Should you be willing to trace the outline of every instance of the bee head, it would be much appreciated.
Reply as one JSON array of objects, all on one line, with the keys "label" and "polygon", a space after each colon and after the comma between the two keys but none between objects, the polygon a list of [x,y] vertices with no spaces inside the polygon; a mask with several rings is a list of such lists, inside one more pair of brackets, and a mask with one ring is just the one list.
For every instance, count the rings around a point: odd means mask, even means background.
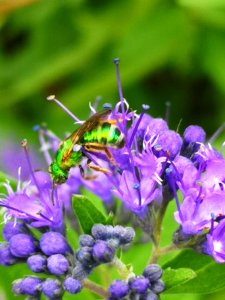
[{"label": "bee head", "polygon": [[51,175],[53,182],[57,184],[61,184],[65,182],[68,178],[68,171],[61,169],[56,162],[54,162],[49,166],[49,170],[48,170]]}]

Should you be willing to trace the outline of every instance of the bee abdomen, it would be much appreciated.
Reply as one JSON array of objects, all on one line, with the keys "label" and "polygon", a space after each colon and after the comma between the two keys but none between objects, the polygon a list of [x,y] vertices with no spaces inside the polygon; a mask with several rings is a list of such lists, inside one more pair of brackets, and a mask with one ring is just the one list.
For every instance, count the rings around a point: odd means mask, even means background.
[{"label": "bee abdomen", "polygon": [[121,148],[124,146],[124,136],[117,126],[113,124],[106,122],[105,122],[100,125],[92,130],[88,132],[86,132],[81,140],[81,144],[92,143],[96,143],[112,147]]}]

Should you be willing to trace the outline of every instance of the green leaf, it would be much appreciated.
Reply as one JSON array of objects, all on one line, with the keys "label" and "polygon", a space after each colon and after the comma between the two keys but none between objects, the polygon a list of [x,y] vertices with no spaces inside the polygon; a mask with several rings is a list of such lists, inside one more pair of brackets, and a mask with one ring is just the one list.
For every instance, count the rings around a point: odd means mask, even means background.
[{"label": "green leaf", "polygon": [[114,225],[114,221],[113,223],[114,220],[114,216],[113,212],[110,212],[106,219],[106,224],[109,225]]},{"label": "green leaf", "polygon": [[84,233],[89,234],[91,233],[91,229],[94,224],[99,223],[103,224],[107,224],[107,219],[95,206],[89,199],[81,195],[74,195],[72,201],[73,208],[82,229]]},{"label": "green leaf", "polygon": [[196,273],[191,269],[187,268],[184,268],[174,269],[169,268],[165,270],[163,274],[163,280],[166,286],[166,291],[167,291],[171,288],[175,288],[173,287],[178,286],[191,279],[195,277],[196,277]]},{"label": "green leaf", "polygon": [[[198,293],[205,294],[212,293],[216,291],[225,287],[225,279],[224,281],[225,273],[225,264],[219,264],[215,263],[211,257],[199,254],[191,250],[186,250],[182,252],[169,262],[168,262],[162,267],[165,269],[169,268],[173,271],[179,271],[181,268],[187,271],[188,269],[192,271],[196,276],[185,279],[185,273],[183,274],[184,280],[180,282],[176,281],[171,283],[168,278],[167,269],[165,272],[165,279],[169,282],[165,284],[167,289],[166,289],[165,293]],[[178,275],[174,274],[174,278],[176,279],[176,275],[179,280],[179,272]],[[192,275],[187,273],[186,275]]]}]

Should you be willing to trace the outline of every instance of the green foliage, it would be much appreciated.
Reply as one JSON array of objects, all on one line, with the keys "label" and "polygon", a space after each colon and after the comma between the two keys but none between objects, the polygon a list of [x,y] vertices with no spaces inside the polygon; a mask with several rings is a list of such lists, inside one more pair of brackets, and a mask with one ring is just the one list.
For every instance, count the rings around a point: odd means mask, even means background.
[{"label": "green foliage", "polygon": [[108,224],[111,219],[111,217],[108,218],[104,216],[96,206],[89,200],[85,196],[79,195],[74,195],[72,201],[72,206],[74,210],[75,214],[84,233],[89,234],[91,233],[91,228],[92,228],[94,224],[99,224],[97,223],[104,224]]},{"label": "green foliage", "polygon": [[168,285],[165,293],[192,293],[209,294],[221,289],[225,287],[225,283],[224,279],[225,273],[225,265],[221,264],[215,263],[212,258],[197,253],[191,250],[183,251],[176,257],[171,261],[164,265],[165,270],[165,279]]}]

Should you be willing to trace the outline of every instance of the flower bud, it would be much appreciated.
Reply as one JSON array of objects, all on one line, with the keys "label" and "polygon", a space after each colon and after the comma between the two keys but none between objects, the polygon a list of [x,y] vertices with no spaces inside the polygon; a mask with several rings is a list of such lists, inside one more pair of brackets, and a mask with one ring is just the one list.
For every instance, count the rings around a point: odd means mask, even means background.
[{"label": "flower bud", "polygon": [[143,276],[149,279],[151,281],[149,282],[154,282],[158,280],[162,276],[162,272],[163,272],[159,265],[155,264],[151,264],[149,265],[145,268],[143,272]]},{"label": "flower bud", "polygon": [[24,225],[20,223],[11,222],[7,222],[4,226],[2,232],[3,236],[6,241],[9,241],[11,237],[17,234],[25,232],[26,230]]},{"label": "flower bud", "polygon": [[94,239],[99,240],[106,240],[108,236],[107,229],[106,231],[106,226],[101,224],[95,224],[92,228],[92,237],[93,235]]},{"label": "flower bud", "polygon": [[64,256],[61,254],[53,254],[55,255],[51,255],[47,260],[47,266],[50,273],[56,275],[63,275],[68,271],[69,267],[69,263],[65,256]]},{"label": "flower bud", "polygon": [[204,143],[206,138],[206,134],[202,127],[201,127],[197,125],[189,125],[185,130],[183,135],[184,137],[184,144],[189,145],[187,144]]},{"label": "flower bud", "polygon": [[146,300],[158,300],[159,298],[156,294],[151,291],[148,291],[147,295],[145,299]]},{"label": "flower bud", "polygon": [[0,245],[0,264],[6,266],[12,265],[12,264],[16,263],[17,259],[11,254],[9,246],[9,243],[5,242],[1,242]]},{"label": "flower bud", "polygon": [[158,294],[162,292],[165,288],[165,285],[162,280],[158,280],[154,282],[153,282],[151,286],[151,290],[155,293]]},{"label": "flower bud", "polygon": [[70,276],[71,277],[67,277],[64,281],[64,284],[63,285],[65,290],[71,294],[76,294],[80,292],[82,287],[80,281]]},{"label": "flower bud", "polygon": [[92,253],[93,257],[97,262],[102,263],[106,263],[112,261],[115,253],[106,243],[107,242],[102,241],[97,241],[93,247],[93,251]]},{"label": "flower bud", "polygon": [[164,156],[166,155],[167,156],[173,159],[174,159],[177,154],[178,154],[181,148],[182,144],[182,140],[179,134],[174,131],[170,130],[165,130],[159,134],[159,136],[157,140],[157,145],[154,146],[154,152],[157,157]]},{"label": "flower bud", "polygon": [[112,298],[120,299],[124,297],[128,294],[129,290],[129,287],[127,283],[121,280],[116,280],[110,285],[109,290],[110,296],[112,296]]},{"label": "flower bud", "polygon": [[44,281],[42,285],[42,291],[44,295],[48,297],[48,298],[52,300],[56,299],[61,296],[62,296],[63,292],[62,286],[60,281],[56,279],[48,279]]},{"label": "flower bud", "polygon": [[25,294],[25,295],[36,296],[40,294],[42,283],[42,279],[36,277],[30,276],[25,277],[25,278],[17,280],[13,282],[13,290],[16,295]]},{"label": "flower bud", "polygon": [[11,237],[9,244],[10,250],[12,254],[13,255],[20,258],[24,258],[29,256],[35,253],[36,252],[36,248],[35,243],[33,239],[30,235],[21,233],[19,234],[17,234]]},{"label": "flower bud", "polygon": [[118,225],[114,227],[114,234],[119,240],[121,245],[125,245],[133,241],[135,234],[135,232],[133,228],[131,227],[126,227],[126,228],[122,226]]},{"label": "flower bud", "polygon": [[43,253],[49,256],[55,254],[65,254],[70,251],[69,245],[68,244],[64,237],[64,236],[57,232],[48,232],[43,234],[40,240],[40,247]]},{"label": "flower bud", "polygon": [[47,261],[45,256],[38,254],[34,255],[33,255],[28,258],[27,263],[28,267],[35,273],[37,273],[44,272],[46,268]]},{"label": "flower bud", "polygon": [[137,277],[130,280],[129,284],[132,290],[133,291],[138,294],[144,294],[147,290],[149,286],[149,280],[147,278],[140,276],[142,277]]},{"label": "flower bud", "polygon": [[90,247],[94,245],[94,240],[92,236],[87,234],[82,234],[81,236],[80,234],[79,241],[79,245],[82,247],[86,246]]},{"label": "flower bud", "polygon": [[84,247],[83,247],[79,249],[78,250],[76,256],[78,261],[79,260],[83,265],[87,266],[91,266],[90,267],[94,265],[95,263],[94,259],[93,261],[92,251],[92,247],[86,247],[88,246]]}]

